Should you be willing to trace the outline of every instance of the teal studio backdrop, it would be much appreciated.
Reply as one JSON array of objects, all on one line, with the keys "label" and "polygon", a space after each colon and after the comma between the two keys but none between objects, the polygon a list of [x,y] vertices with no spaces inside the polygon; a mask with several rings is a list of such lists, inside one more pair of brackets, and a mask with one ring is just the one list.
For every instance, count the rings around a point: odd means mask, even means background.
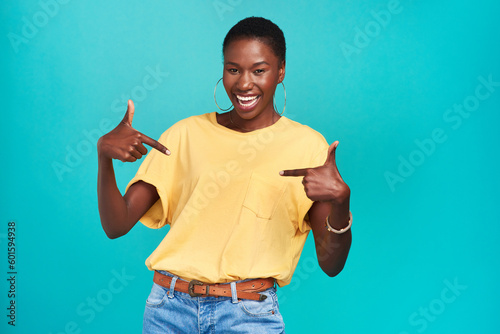
[{"label": "teal studio backdrop", "polygon": [[[315,128],[330,142],[341,141],[336,154],[339,170],[352,190],[351,207],[354,217],[352,250],[343,273],[330,279],[318,267],[310,235],[291,284],[279,290],[287,333],[499,333],[499,263],[498,156],[500,108],[500,4],[497,0],[463,1],[386,0],[368,1],[133,1],[57,0],[23,1],[5,0],[1,6],[1,40],[2,180],[0,242],[1,333],[140,333],[145,301],[152,285],[152,276],[143,263],[168,230],[151,230],[139,224],[125,237],[109,241],[100,225],[96,196],[97,169],[96,140],[122,120],[128,97],[135,101],[134,128],[156,139],[174,122],[191,115],[215,111],[213,87],[222,74],[222,40],[230,27],[245,16],[264,16],[274,21],[284,30],[287,41],[286,116]],[[116,178],[122,192],[141,163],[116,163]],[[218,98],[223,107],[230,103],[221,88]],[[280,110],[284,100],[279,85],[276,98]]]}]

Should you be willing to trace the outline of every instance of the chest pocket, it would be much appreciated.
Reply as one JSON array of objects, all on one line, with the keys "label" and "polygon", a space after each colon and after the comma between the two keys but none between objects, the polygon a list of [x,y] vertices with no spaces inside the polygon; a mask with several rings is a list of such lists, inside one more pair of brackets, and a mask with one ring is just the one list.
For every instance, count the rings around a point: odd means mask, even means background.
[{"label": "chest pocket", "polygon": [[243,203],[243,207],[247,208],[255,214],[257,218],[269,220],[272,218],[284,194],[286,186],[285,182],[279,182],[269,177],[265,177],[254,173],[251,177]]}]

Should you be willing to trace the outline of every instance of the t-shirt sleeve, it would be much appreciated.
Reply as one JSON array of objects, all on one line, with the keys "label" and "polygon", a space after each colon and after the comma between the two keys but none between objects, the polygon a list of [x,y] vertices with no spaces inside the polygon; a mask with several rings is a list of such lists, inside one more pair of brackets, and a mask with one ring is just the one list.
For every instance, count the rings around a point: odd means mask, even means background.
[{"label": "t-shirt sleeve", "polygon": [[160,228],[171,222],[171,205],[172,181],[175,174],[175,152],[175,140],[169,128],[160,138],[159,142],[171,150],[172,154],[168,156],[155,149],[151,148],[135,175],[126,187],[126,192],[135,182],[142,181],[155,186],[159,196],[158,201],[140,218],[140,222],[146,226],[152,228]]},{"label": "t-shirt sleeve", "polygon": [[[299,215],[298,226],[299,230],[303,233],[312,229],[309,224],[309,219],[308,212],[314,202],[306,196],[305,191],[303,191],[304,200],[300,202],[299,209],[298,208]],[[329,145],[323,137],[323,142],[320,142],[319,148],[319,152],[311,159],[310,166],[314,167],[321,166],[325,163],[327,157]]]}]

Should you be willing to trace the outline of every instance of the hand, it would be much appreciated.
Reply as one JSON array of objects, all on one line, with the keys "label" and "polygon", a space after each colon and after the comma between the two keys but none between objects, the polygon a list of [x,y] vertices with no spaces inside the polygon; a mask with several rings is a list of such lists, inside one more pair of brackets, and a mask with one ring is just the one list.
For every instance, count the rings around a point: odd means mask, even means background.
[{"label": "hand", "polygon": [[289,170],[280,171],[280,175],[285,176],[293,176],[291,177],[303,176],[303,183],[306,194],[308,198],[314,201],[331,202],[335,204],[341,204],[348,200],[350,195],[350,189],[341,177],[337,168],[335,153],[339,142],[335,141],[329,148],[326,161],[324,165],[320,167]]},{"label": "hand", "polygon": [[148,151],[143,144],[146,144],[159,151],[167,155],[170,155],[170,151],[164,146],[157,141],[139,132],[131,127],[135,109],[132,100],[128,100],[128,107],[125,115],[122,121],[110,132],[100,138],[97,144],[99,157],[101,157],[120,160],[124,162],[133,162],[141,158]]}]

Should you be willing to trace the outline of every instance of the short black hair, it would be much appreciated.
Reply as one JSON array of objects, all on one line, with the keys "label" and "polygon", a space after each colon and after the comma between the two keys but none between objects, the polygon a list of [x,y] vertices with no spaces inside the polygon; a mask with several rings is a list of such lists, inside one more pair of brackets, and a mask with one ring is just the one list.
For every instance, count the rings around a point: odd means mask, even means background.
[{"label": "short black hair", "polygon": [[240,21],[229,30],[223,42],[223,55],[228,45],[233,41],[244,38],[254,38],[259,40],[268,45],[281,62],[285,61],[286,57],[286,47],[285,38],[283,32],[276,24],[269,20],[261,17],[249,17]]}]

